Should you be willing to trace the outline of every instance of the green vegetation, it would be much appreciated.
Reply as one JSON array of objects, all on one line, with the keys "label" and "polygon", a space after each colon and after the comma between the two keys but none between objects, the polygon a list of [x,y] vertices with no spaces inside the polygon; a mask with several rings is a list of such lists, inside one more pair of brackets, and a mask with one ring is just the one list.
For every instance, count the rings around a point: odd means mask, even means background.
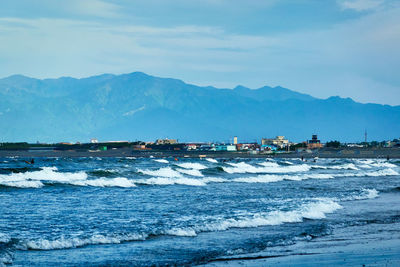
[{"label": "green vegetation", "polygon": [[341,143],[339,141],[335,140],[336,141],[330,141],[326,143],[326,147],[337,148],[341,147]]}]

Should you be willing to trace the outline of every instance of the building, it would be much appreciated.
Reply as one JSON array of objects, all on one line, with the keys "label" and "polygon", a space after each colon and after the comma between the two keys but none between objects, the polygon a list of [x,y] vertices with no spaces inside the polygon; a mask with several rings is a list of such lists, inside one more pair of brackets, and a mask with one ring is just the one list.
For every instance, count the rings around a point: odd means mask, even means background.
[{"label": "building", "polygon": [[238,139],[236,135],[233,140],[233,144],[236,145],[238,144]]},{"label": "building", "polygon": [[215,148],[216,151],[236,151],[236,146],[234,145],[216,145]]},{"label": "building", "polygon": [[323,145],[318,138],[317,135],[312,135],[312,139],[307,141],[307,148],[310,149],[315,149],[322,148],[323,146]]},{"label": "building", "polygon": [[197,150],[198,146],[199,145],[195,144],[191,143],[192,144],[186,144],[186,147],[185,145],[186,150]]},{"label": "building", "polygon": [[93,137],[90,141],[90,143],[98,143],[98,139],[94,138]]},{"label": "building", "polygon": [[268,138],[262,138],[261,143],[264,146],[274,146],[281,149],[287,147],[289,144],[289,140],[285,139],[284,136],[278,136],[274,139]]},{"label": "building", "polygon": [[157,139],[155,143],[157,145],[168,145],[177,144],[177,140],[175,139],[170,139],[166,138],[164,139]]}]

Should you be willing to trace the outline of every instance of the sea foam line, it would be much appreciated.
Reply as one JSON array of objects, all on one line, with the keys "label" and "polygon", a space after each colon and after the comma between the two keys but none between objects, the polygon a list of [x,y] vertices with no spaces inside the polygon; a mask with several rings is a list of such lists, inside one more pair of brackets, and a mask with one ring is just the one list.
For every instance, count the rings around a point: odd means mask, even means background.
[{"label": "sea foam line", "polygon": [[273,162],[265,162],[259,163],[259,165],[263,165],[263,167],[258,167],[248,164],[244,162],[241,162],[237,163],[226,163],[231,166],[233,167],[223,167],[223,170],[228,173],[281,173],[285,173],[304,172],[308,171],[312,168],[310,166],[305,164],[297,165],[281,166]]}]

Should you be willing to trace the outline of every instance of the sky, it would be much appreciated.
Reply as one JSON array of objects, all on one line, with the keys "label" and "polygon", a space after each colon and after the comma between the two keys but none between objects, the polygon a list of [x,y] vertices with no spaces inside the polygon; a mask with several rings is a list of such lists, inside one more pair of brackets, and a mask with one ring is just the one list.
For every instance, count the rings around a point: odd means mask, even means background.
[{"label": "sky", "polygon": [[190,0],[34,0],[0,0],[0,79],[17,73],[37,78],[55,78],[63,76],[84,77],[106,73],[120,74],[141,71],[154,76],[177,78],[196,85],[210,85],[222,88],[232,88],[238,85],[254,88],[265,86],[280,86],[321,98],[332,96],[350,97],[359,102],[400,105],[400,1],[396,0]]}]

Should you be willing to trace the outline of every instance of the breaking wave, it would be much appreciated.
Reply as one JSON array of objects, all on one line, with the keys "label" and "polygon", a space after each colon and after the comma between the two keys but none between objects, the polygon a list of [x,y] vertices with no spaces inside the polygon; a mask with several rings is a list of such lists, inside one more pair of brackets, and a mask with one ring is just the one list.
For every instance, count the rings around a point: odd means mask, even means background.
[{"label": "breaking wave", "polygon": [[326,169],[343,170],[360,170],[352,163],[348,163],[350,164],[336,165],[325,166],[317,165],[312,165],[311,168],[318,169]]},{"label": "breaking wave", "polygon": [[362,189],[362,191],[360,195],[354,197],[354,200],[371,199],[378,197],[379,194],[377,190],[375,189]]},{"label": "breaking wave", "polygon": [[241,162],[237,163],[226,163],[231,166],[233,167],[223,167],[224,171],[228,173],[282,173],[303,172],[308,171],[312,168],[306,164],[298,165],[281,166],[273,162],[267,162],[259,163],[259,165],[263,165],[263,167],[258,167],[248,164],[244,162]]},{"label": "breaking wave", "polygon": [[169,167],[164,167],[166,168],[162,168],[155,170],[143,170],[139,169],[138,171],[146,175],[158,177],[167,177],[171,178],[182,177],[182,174],[176,171]]},{"label": "breaking wave", "polygon": [[103,178],[95,179],[80,181],[72,181],[68,183],[72,185],[83,186],[106,187],[122,187],[127,188],[136,186],[132,181],[126,178],[122,177],[118,177],[116,178],[109,179]]},{"label": "breaking wave", "polygon": [[186,162],[188,163],[184,163],[176,164],[176,165],[182,168],[189,169],[194,169],[199,170],[206,169],[207,167],[199,163],[194,163]]},{"label": "breaking wave", "polygon": [[333,200],[326,198],[316,199],[312,202],[301,206],[297,209],[290,211],[281,211],[279,210],[266,213],[260,213],[250,214],[246,216],[241,216],[236,218],[220,219],[214,220],[213,222],[209,222],[202,225],[196,225],[192,227],[182,228],[176,228],[170,231],[171,234],[186,236],[195,236],[201,232],[205,232],[224,231],[233,228],[248,228],[275,225],[279,225],[285,223],[292,223],[301,222],[305,219],[322,219],[326,217],[326,214],[332,213],[337,210],[342,208],[342,206]]},{"label": "breaking wave", "polygon": [[154,185],[172,185],[177,184],[181,185],[198,186],[205,186],[206,182],[201,181],[203,180],[188,178],[182,177],[178,178],[168,177],[153,177],[155,178],[141,179],[133,181],[137,184]]},{"label": "breaking wave", "polygon": [[218,161],[212,158],[206,158],[207,161],[213,163],[218,163]]},{"label": "breaking wave", "polygon": [[87,179],[88,175],[84,172],[67,173],[65,172],[57,172],[57,167],[43,167],[40,171],[20,173],[15,173],[8,175],[0,175],[0,185],[12,187],[23,188],[39,188],[44,186],[47,184],[65,184],[79,186],[110,187],[135,187],[134,183],[126,178],[122,177],[113,178],[109,178]]},{"label": "breaking wave", "polygon": [[263,212],[245,215],[233,218],[210,217],[201,223],[195,223],[190,227],[175,227],[158,232],[158,234],[150,233],[115,235],[110,236],[97,234],[87,237],[73,237],[67,238],[63,236],[57,239],[51,240],[46,239],[32,240],[28,240],[21,242],[18,246],[19,249],[30,250],[49,250],[68,249],[81,247],[89,245],[114,244],[135,241],[145,241],[149,236],[160,235],[168,235],[189,237],[193,237],[202,232],[224,231],[233,228],[247,228],[301,222],[305,219],[323,219],[329,214],[343,207],[331,199],[325,198],[315,199],[310,203],[301,205],[298,209],[287,211],[278,210],[269,212]]},{"label": "breaking wave", "polygon": [[233,179],[233,181],[237,182],[250,183],[265,183],[276,182],[286,180],[292,180],[297,181],[309,179],[330,179],[334,178],[334,176],[330,174],[305,174],[301,175],[261,175],[253,177],[242,177]]},{"label": "breaking wave", "polygon": [[33,250],[49,250],[64,249],[75,248],[84,246],[88,245],[107,244],[118,244],[123,242],[136,241],[141,241],[146,239],[148,235],[142,234],[130,234],[118,236],[106,236],[98,234],[90,237],[84,238],[79,238],[77,237],[73,238],[69,238],[61,237],[60,239],[52,240],[43,239],[26,241],[25,243],[20,246],[24,249]]},{"label": "breaking wave", "polygon": [[169,164],[168,163],[170,162],[168,160],[162,159],[152,159],[156,162]]},{"label": "breaking wave", "polygon": [[202,177],[203,175],[199,170],[195,169],[178,169],[177,171],[181,172],[181,173],[193,176]]}]

